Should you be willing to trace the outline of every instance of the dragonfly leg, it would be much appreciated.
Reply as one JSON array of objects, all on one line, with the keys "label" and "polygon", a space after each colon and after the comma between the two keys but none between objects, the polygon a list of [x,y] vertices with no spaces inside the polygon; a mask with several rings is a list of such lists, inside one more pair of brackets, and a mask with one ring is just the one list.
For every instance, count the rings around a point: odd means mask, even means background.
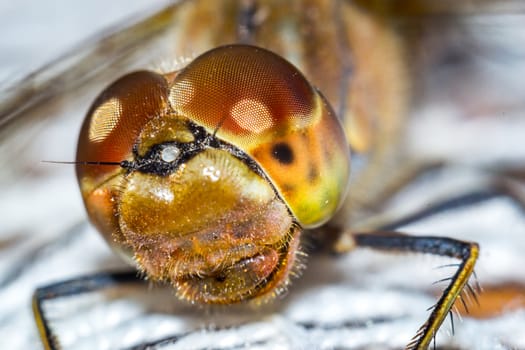
[{"label": "dragonfly leg", "polygon": [[370,233],[356,233],[356,231],[346,230],[342,232],[333,226],[331,238],[337,237],[329,243],[335,253],[343,253],[358,247],[368,247],[385,251],[398,251],[427,253],[458,258],[461,262],[455,275],[450,279],[450,283],[435,306],[428,320],[420,329],[407,349],[426,349],[443,321],[449,312],[454,302],[466,286],[471,294],[475,292],[467,283],[472,272],[478,255],[479,248],[477,244],[443,237],[418,237],[406,235],[392,231],[404,226],[445,212],[473,206],[497,198],[507,198],[525,212],[525,190],[521,179],[510,179],[506,176],[498,176],[484,188],[480,188],[440,201],[404,217],[389,221],[383,221],[370,229]]},{"label": "dragonfly leg", "polygon": [[370,233],[353,233],[353,239],[356,247],[366,247],[384,251],[395,252],[409,252],[424,253],[450,257],[459,259],[461,261],[455,274],[450,278],[450,282],[433,308],[431,313],[427,320],[421,327],[406,348],[420,350],[427,349],[442,323],[449,313],[456,300],[461,294],[466,286],[471,275],[473,273],[475,264],[479,254],[479,246],[475,243],[462,241],[450,238],[443,237],[423,236],[412,236],[397,232],[389,231],[382,231]]},{"label": "dragonfly leg", "polygon": [[64,297],[82,294],[111,287],[125,283],[137,283],[141,281],[137,276],[137,272],[117,272],[113,273],[99,273],[63,281],[45,286],[37,288],[33,295],[32,302],[34,317],[45,350],[57,350],[61,348],[58,340],[51,330],[49,320],[44,310],[43,304],[47,301]]},{"label": "dragonfly leg", "polygon": [[[399,228],[430,217],[450,211],[473,206],[500,197],[508,198],[515,204],[525,213],[525,186],[520,182],[507,179],[503,177],[498,177],[483,188],[477,188],[472,190],[443,200],[437,201],[428,206],[402,217],[395,218],[379,217],[361,227],[353,228],[357,231],[395,230]],[[355,248],[352,230],[344,230],[336,226],[332,227],[328,226],[324,230],[323,234],[317,235],[324,237],[316,239],[322,242],[318,243],[324,250],[328,250],[339,254],[347,252]]]}]

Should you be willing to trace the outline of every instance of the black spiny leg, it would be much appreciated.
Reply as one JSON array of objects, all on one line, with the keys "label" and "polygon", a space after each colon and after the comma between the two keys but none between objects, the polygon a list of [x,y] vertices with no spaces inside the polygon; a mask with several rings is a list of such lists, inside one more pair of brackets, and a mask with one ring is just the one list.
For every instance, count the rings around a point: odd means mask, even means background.
[{"label": "black spiny leg", "polygon": [[412,340],[405,349],[416,349],[420,350],[427,349],[442,323],[450,311],[455,301],[465,288],[470,277],[474,270],[474,267],[479,254],[479,247],[476,243],[466,242],[454,239],[443,237],[421,236],[412,236],[396,232],[385,232],[365,233],[356,233],[352,235],[357,247],[367,247],[386,251],[428,253],[441,256],[445,256],[460,259],[461,261],[456,272],[452,277],[449,284],[440,297],[427,320],[418,331]]},{"label": "black spiny leg", "polygon": [[45,350],[56,350],[60,349],[60,344],[51,330],[49,322],[43,309],[43,303],[46,301],[90,292],[107,288],[124,283],[137,283],[140,281],[137,277],[137,272],[119,272],[117,273],[101,273],[73,279],[60,282],[43,287],[37,288],[33,295],[32,301],[32,305],[34,316],[43,345]]}]

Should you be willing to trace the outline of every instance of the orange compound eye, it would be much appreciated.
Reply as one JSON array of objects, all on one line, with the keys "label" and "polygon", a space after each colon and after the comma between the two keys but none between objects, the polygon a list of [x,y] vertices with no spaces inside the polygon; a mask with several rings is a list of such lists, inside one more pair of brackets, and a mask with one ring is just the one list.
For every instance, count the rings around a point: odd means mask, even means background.
[{"label": "orange compound eye", "polygon": [[[164,114],[169,106],[167,99],[167,83],[164,77],[153,72],[139,71],[124,76],[105,89],[97,98],[90,109],[82,126],[79,138],[76,158],[77,162],[76,171],[83,198],[91,220],[111,243],[110,235],[115,231],[116,224],[114,212],[115,198],[118,188],[119,174],[125,171],[117,164],[132,157],[133,148],[145,124],[155,117]],[[115,165],[85,165],[84,162],[109,163],[115,163]]]},{"label": "orange compound eye", "polygon": [[269,178],[302,227],[315,227],[327,221],[337,209],[345,195],[349,173],[349,150],[344,133],[334,113],[324,98],[307,81],[293,65],[271,52],[260,48],[244,45],[231,45],[214,49],[198,57],[177,75],[169,91],[169,101],[174,111],[188,118],[222,140],[230,143],[249,155],[257,162]]},{"label": "orange compound eye", "polygon": [[[153,118],[166,112],[169,106],[167,100],[167,83],[163,76],[152,72],[140,71],[126,75],[115,82],[100,94],[91,107],[81,129],[78,145],[76,158],[77,162],[95,161],[100,162],[120,162],[131,157],[132,149],[145,124]],[[80,163],[77,167],[77,175],[80,180],[85,177],[96,178],[106,173],[115,171],[115,167],[99,166],[82,166]]]}]

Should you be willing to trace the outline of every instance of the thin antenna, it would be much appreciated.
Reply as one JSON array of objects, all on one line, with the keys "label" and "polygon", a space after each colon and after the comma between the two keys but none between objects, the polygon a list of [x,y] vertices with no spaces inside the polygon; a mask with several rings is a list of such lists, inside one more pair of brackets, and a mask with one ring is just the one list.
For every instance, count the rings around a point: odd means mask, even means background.
[{"label": "thin antenna", "polygon": [[114,162],[94,161],[51,161],[43,160],[42,163],[55,164],[61,164],[82,165],[93,165],[112,166],[116,166],[114,165],[121,166],[121,162]]},{"label": "thin antenna", "polygon": [[228,115],[225,115],[219,122],[216,127],[214,131],[213,132],[212,136],[215,137],[216,137],[216,134],[222,126],[227,118],[228,118]]}]

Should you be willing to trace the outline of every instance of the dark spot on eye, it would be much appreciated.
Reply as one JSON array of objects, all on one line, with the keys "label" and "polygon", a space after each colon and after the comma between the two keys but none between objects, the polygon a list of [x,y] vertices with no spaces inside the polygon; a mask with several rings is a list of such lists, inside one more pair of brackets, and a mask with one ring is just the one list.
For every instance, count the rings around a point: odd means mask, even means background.
[{"label": "dark spot on eye", "polygon": [[292,150],[288,144],[283,142],[279,143],[274,144],[271,150],[272,157],[279,161],[282,164],[291,164],[294,160],[294,155]]}]

